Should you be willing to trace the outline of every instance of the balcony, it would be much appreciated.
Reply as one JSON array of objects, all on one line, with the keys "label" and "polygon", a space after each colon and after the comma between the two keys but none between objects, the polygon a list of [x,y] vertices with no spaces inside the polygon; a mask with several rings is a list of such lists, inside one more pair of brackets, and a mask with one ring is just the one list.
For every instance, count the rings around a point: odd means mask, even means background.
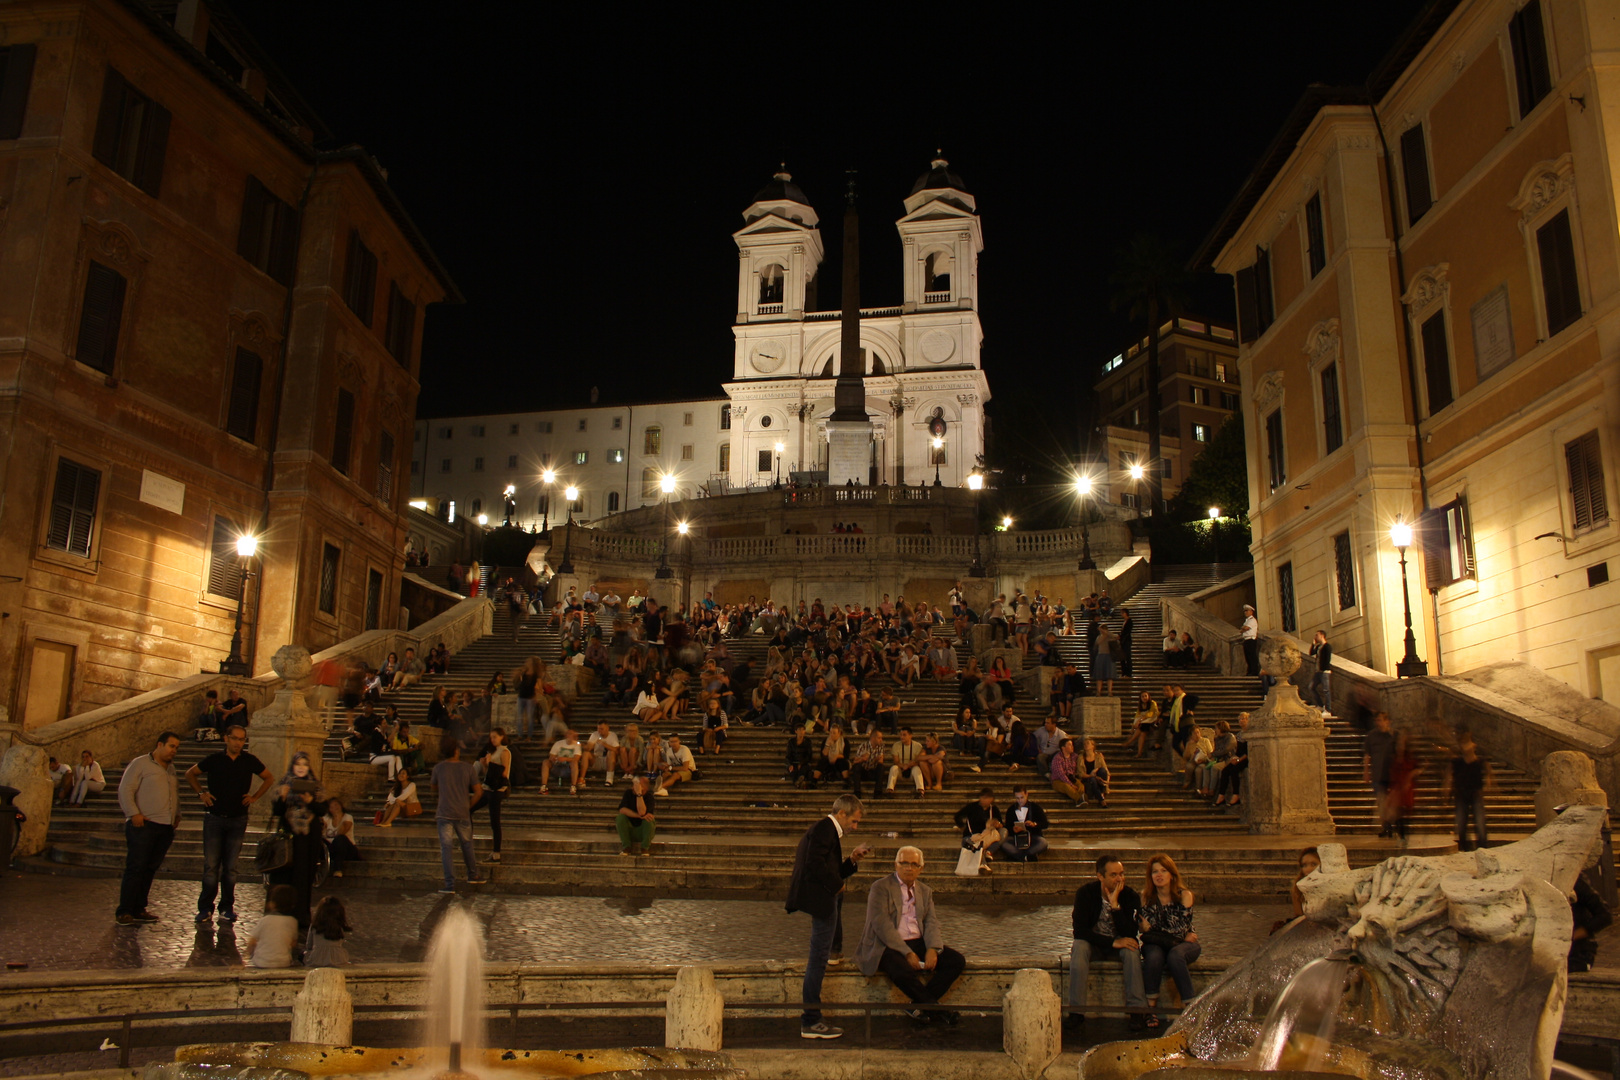
[{"label": "balcony", "polygon": [[784,304],[780,303],[772,304],[759,304],[757,313],[760,315],[769,315],[782,314],[784,310]]},{"label": "balcony", "polygon": [[948,291],[938,291],[936,292],[924,292],[924,304],[937,304],[950,302],[952,294]]}]

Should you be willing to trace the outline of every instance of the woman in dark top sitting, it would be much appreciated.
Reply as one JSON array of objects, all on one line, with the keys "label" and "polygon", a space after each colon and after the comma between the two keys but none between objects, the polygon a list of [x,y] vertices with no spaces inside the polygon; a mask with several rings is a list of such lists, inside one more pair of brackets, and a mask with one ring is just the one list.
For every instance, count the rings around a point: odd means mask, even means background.
[{"label": "woman in dark top sitting", "polygon": [[435,687],[427,708],[426,722],[428,726],[444,730],[450,728],[449,692],[443,685]]},{"label": "woman in dark top sitting", "polygon": [[[1148,1009],[1156,1008],[1164,973],[1167,967],[1175,983],[1184,1009],[1195,997],[1188,967],[1202,952],[1193,925],[1194,894],[1184,885],[1175,863],[1168,854],[1159,853],[1149,860],[1146,885],[1143,892],[1140,919],[1142,932],[1141,947],[1145,989]],[[1155,1029],[1161,1025],[1160,1015],[1150,1012],[1147,1018],[1147,1027]]]},{"label": "woman in dark top sitting", "polygon": [[1033,736],[1028,733],[1021,720],[1013,720],[1008,737],[1006,750],[1002,755],[1004,763],[1010,766],[1011,771],[1017,771],[1021,765],[1033,767],[1037,763],[1039,754],[1038,745]]}]

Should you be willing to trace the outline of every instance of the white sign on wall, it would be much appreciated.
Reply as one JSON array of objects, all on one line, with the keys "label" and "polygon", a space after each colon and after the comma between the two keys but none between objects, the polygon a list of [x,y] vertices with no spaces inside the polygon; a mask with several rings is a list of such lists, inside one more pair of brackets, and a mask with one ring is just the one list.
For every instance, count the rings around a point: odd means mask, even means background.
[{"label": "white sign on wall", "polygon": [[149,470],[143,470],[142,482],[140,492],[140,501],[168,510],[176,514],[182,514],[185,494],[185,484]]},{"label": "white sign on wall", "polygon": [[1515,360],[1507,286],[1505,282],[1471,307],[1471,318],[1478,377],[1481,381]]}]

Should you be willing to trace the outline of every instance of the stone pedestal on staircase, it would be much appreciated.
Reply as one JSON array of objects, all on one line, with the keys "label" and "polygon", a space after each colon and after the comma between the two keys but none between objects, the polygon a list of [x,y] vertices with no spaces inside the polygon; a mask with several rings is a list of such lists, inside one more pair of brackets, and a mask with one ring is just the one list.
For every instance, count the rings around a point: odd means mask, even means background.
[{"label": "stone pedestal on staircase", "polygon": [[1100,697],[1086,697],[1081,700],[1081,737],[1087,737],[1113,739],[1121,736],[1122,711],[1120,699],[1112,696]]},{"label": "stone pedestal on staircase", "polygon": [[1300,834],[1332,832],[1334,827],[1328,804],[1326,745],[1328,729],[1319,710],[1302,702],[1297,687],[1287,680],[1302,663],[1298,648],[1288,641],[1269,638],[1262,649],[1262,669],[1278,678],[1260,709],[1251,714],[1247,735],[1249,754],[1245,820],[1252,834]]},{"label": "stone pedestal on staircase", "polygon": [[254,714],[250,734],[252,752],[278,777],[285,773],[293,753],[299,750],[307,752],[318,767],[329,728],[326,718],[309,708],[305,695],[311,669],[310,654],[306,648],[296,645],[286,645],[276,651],[271,663],[272,668],[283,680],[272,703]]}]

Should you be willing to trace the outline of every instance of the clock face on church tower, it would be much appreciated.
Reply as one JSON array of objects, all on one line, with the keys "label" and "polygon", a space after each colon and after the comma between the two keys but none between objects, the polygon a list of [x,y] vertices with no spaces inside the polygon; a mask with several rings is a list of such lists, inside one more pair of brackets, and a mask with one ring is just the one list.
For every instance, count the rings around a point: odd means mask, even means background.
[{"label": "clock face on church tower", "polygon": [[755,347],[752,357],[752,366],[761,373],[772,373],[781,367],[785,359],[786,348],[782,342],[774,340],[762,342]]}]

